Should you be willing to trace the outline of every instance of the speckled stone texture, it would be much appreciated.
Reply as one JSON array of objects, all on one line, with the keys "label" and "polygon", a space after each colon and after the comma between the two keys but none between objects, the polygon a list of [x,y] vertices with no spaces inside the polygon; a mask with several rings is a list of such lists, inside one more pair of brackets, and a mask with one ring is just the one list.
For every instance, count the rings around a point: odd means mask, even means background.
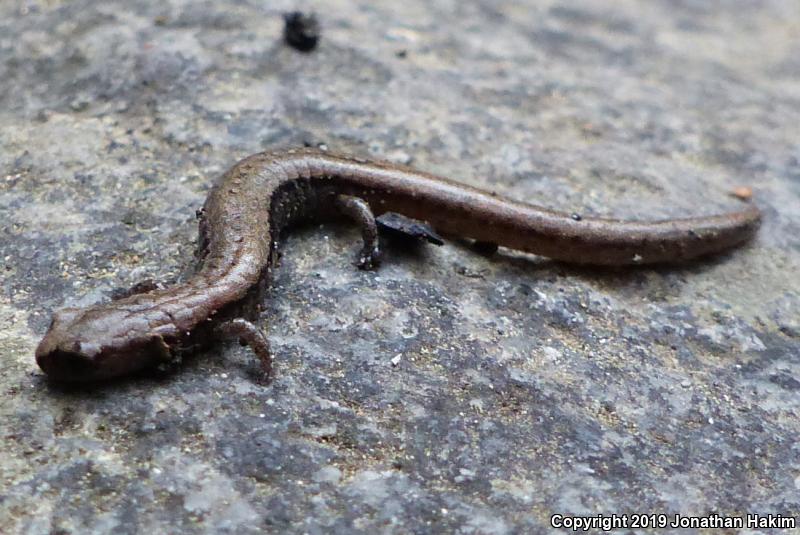
[{"label": "speckled stone texture", "polygon": [[[551,514],[641,513],[799,514],[800,500],[800,6],[796,0],[668,0],[319,2],[42,0],[0,2],[0,452],[0,530],[4,533],[436,533],[547,533]],[[194,218],[212,180],[241,157],[260,150],[304,143],[409,164],[519,199],[584,214],[647,218],[716,213],[738,206],[728,191],[750,185],[766,217],[757,241],[730,254],[681,268],[606,270],[576,268],[504,250],[488,259],[455,239],[442,248],[388,249],[382,269],[363,273],[352,266],[360,235],[355,228],[330,225],[301,229],[290,235],[261,319],[276,352],[277,379],[267,388],[253,382],[256,365],[247,349],[232,345],[208,349],[174,371],[96,387],[65,389],[47,384],[32,357],[53,308],[91,304],[143,279],[179,280],[191,272],[196,229]],[[323,35],[316,51],[304,55],[281,44],[283,12],[313,7]]]}]

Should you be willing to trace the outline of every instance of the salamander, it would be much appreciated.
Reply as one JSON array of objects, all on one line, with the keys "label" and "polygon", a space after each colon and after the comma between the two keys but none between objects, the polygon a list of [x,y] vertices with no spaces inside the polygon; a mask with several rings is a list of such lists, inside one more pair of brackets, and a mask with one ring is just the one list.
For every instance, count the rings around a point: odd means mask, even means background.
[{"label": "salamander", "polygon": [[82,308],[66,308],[56,312],[34,355],[39,366],[52,380],[81,381],[106,379],[177,361],[182,354],[222,338],[236,338],[250,346],[259,358],[265,380],[272,376],[272,357],[266,336],[253,323],[252,303],[257,303],[277,257],[277,245],[282,232],[301,221],[345,217],[360,225],[364,242],[356,263],[365,270],[377,266],[380,256],[376,215],[395,213],[426,222],[444,235],[455,235],[572,263],[612,266],[683,262],[729,249],[753,237],[760,224],[760,211],[752,204],[722,215],[674,219],[647,222],[581,217],[502,198],[495,194],[403,166],[348,157],[316,149],[297,149],[254,154],[233,165],[211,190],[199,215],[199,266],[195,274],[184,282],[167,288],[140,284],[126,297]]}]

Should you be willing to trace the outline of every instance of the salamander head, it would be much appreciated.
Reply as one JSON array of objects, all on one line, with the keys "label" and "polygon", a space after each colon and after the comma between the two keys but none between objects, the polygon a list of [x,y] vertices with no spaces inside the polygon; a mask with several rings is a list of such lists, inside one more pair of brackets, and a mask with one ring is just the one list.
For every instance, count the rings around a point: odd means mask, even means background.
[{"label": "salamander head", "polygon": [[84,309],[68,308],[57,311],[47,332],[37,347],[35,354],[38,365],[50,378],[60,381],[91,381],[112,378],[130,373],[169,359],[169,349],[162,337],[152,334],[144,320],[137,321],[115,303],[99,305]]}]

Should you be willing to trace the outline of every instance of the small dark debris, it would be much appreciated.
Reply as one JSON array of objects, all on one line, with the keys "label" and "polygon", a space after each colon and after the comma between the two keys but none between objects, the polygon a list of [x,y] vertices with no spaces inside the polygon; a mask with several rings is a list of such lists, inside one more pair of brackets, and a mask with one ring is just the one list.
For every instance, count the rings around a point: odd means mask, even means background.
[{"label": "small dark debris", "polygon": [[800,329],[787,325],[779,325],[779,331],[783,334],[792,338],[800,338]]},{"label": "small dark debris", "polygon": [[119,220],[122,223],[127,226],[135,226],[137,222],[138,218],[136,211],[132,209],[128,209],[121,213]]},{"label": "small dark debris", "polygon": [[778,374],[774,374],[769,377],[769,381],[774,384],[786,390],[795,391],[800,390],[800,381],[791,376],[788,372],[784,371]]},{"label": "small dark debris", "polygon": [[415,240],[425,241],[439,246],[444,244],[443,240],[435,231],[431,226],[424,222],[410,218],[394,212],[387,212],[376,218],[379,230],[396,238],[411,238]]},{"label": "small dark debris", "polygon": [[397,58],[404,59],[407,57],[408,53],[408,51],[404,49],[397,51],[395,54]]},{"label": "small dark debris", "polygon": [[310,52],[316,47],[319,40],[320,32],[319,25],[315,15],[311,13],[307,15],[299,11],[284,14],[284,39],[287,44],[297,50],[304,52]]},{"label": "small dark debris", "polygon": [[315,148],[320,150],[327,151],[328,147],[327,143],[320,141],[313,141],[305,138],[302,142],[303,146],[307,148]]},{"label": "small dark debris", "polygon": [[476,271],[464,266],[459,265],[455,267],[455,272],[460,275],[468,278],[481,279],[485,280],[488,270],[482,270]]}]

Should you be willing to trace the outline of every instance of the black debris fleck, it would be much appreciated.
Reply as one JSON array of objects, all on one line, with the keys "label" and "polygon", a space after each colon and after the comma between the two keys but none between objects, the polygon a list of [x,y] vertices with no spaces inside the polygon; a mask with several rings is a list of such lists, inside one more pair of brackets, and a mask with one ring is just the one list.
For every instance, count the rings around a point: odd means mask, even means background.
[{"label": "black debris fleck", "polygon": [[287,44],[297,50],[304,52],[310,52],[317,46],[320,34],[318,21],[314,14],[305,14],[299,11],[284,14],[284,39]]},{"label": "black debris fleck", "polygon": [[437,245],[443,245],[444,241],[435,231],[431,226],[424,222],[410,218],[394,212],[387,212],[376,218],[376,222],[381,232],[388,234],[395,238],[410,238],[414,240],[422,240]]}]

